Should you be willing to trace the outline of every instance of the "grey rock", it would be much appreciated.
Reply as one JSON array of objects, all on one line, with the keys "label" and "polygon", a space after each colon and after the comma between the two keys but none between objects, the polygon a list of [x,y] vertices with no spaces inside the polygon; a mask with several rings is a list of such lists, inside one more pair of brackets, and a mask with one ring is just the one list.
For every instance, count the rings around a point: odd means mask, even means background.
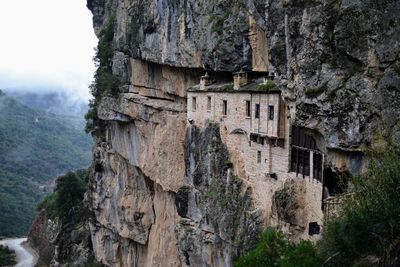
[{"label": "grey rock", "polygon": [[[236,179],[224,162],[230,159],[216,130],[209,126],[206,130],[194,129],[186,134],[184,155],[180,167],[186,171],[166,186],[166,170],[161,177],[149,175],[146,179],[138,163],[149,149],[167,146],[170,150],[152,154],[147,160],[161,163],[154,168],[161,168],[178,149],[164,142],[148,143],[147,135],[156,133],[164,138],[167,128],[171,134],[183,134],[186,126],[165,126],[165,120],[180,122],[186,111],[186,89],[196,83],[205,69],[220,79],[231,78],[230,72],[244,68],[252,71],[255,67],[254,56],[261,56],[264,47],[268,49],[269,64],[268,69],[276,73],[276,80],[295,119],[294,123],[311,129],[318,133],[320,143],[328,161],[338,153],[347,157],[350,171],[357,173],[363,168],[363,150],[382,144],[400,146],[400,76],[399,50],[400,44],[400,2],[396,0],[375,1],[295,0],[217,0],[213,1],[199,0],[172,1],[168,0],[121,1],[109,0],[88,0],[88,6],[93,14],[93,24],[97,35],[114,14],[116,19],[113,43],[114,52],[112,72],[123,80],[118,97],[104,96],[99,107],[99,116],[106,124],[106,136],[97,136],[94,152],[94,173],[91,178],[89,204],[94,216],[91,229],[95,255],[107,265],[118,265],[121,259],[138,266],[159,266],[165,250],[172,253],[167,258],[182,266],[232,265],[232,257],[252,247],[252,241],[261,229],[263,207],[255,207],[251,200],[251,188],[245,188],[240,179]],[[259,29],[265,33],[266,45],[256,52],[249,38],[249,13]],[[302,210],[295,210],[291,219],[276,205],[277,214],[289,223],[288,228],[301,228]],[[129,203],[134,206],[132,216],[125,217],[120,204],[127,195],[138,197]],[[132,191],[123,192],[124,185],[131,181],[129,177],[135,179],[136,187]],[[156,249],[169,240],[178,241],[162,251]],[[139,209],[141,199],[147,199],[145,212]],[[166,204],[158,211],[154,203]],[[146,130],[141,135],[137,130],[139,126]],[[160,237],[171,232],[172,227],[174,236]],[[154,190],[144,187],[143,183],[151,186]],[[147,215],[147,224],[142,223]],[[123,234],[120,227],[127,229]],[[157,250],[158,255],[150,254]]]}]

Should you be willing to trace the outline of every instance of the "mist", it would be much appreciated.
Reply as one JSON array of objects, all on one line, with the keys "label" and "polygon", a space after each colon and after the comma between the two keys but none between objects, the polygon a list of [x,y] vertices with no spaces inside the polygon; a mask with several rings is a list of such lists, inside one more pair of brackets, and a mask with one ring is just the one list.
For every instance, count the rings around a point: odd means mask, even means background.
[{"label": "mist", "polygon": [[1,90],[7,95],[27,106],[36,109],[59,115],[63,115],[83,118],[88,109],[88,101],[73,90],[69,91],[62,88],[30,87],[25,88],[7,88]]},{"label": "mist", "polygon": [[88,87],[92,80],[95,67],[92,60],[97,42],[92,26],[92,17],[90,12],[86,7],[86,1],[76,0],[21,0],[17,1],[0,1],[0,30],[2,37],[0,44],[0,89],[9,92],[34,92],[44,95],[58,92],[62,95],[67,97],[68,101],[88,101],[90,95]]}]

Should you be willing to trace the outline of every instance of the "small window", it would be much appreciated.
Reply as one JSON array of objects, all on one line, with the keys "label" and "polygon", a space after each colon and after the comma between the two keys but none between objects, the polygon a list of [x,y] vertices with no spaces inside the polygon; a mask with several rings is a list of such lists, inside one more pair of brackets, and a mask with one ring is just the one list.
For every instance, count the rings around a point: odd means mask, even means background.
[{"label": "small window", "polygon": [[269,120],[274,120],[274,106],[269,106],[268,112],[269,114],[268,113]]},{"label": "small window", "polygon": [[208,96],[207,99],[207,111],[211,111],[211,96]]},{"label": "small window", "polygon": [[261,163],[261,151],[257,151],[257,163]]},{"label": "small window", "polygon": [[264,145],[265,141],[265,138],[260,136],[261,135],[251,133],[250,136],[250,141],[254,142],[258,144]]},{"label": "small window", "polygon": [[223,100],[223,108],[222,112],[225,117],[227,114],[227,100]]},{"label": "small window", "polygon": [[246,116],[249,117],[251,116],[251,108],[250,101],[246,101]]},{"label": "small window", "polygon": [[197,106],[197,102],[196,97],[192,97],[192,111],[196,111]]},{"label": "small window", "polygon": [[309,234],[310,236],[315,235],[319,235],[320,233],[320,225],[316,222],[310,222],[309,225]]},{"label": "small window", "polygon": [[260,104],[255,104],[255,118],[258,119],[260,118]]}]

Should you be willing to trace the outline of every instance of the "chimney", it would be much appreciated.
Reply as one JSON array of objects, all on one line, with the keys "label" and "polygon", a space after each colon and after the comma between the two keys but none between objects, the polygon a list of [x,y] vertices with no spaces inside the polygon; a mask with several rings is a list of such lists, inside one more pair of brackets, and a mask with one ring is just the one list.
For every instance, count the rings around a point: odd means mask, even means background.
[{"label": "chimney", "polygon": [[211,78],[208,73],[207,71],[204,76],[201,76],[200,81],[200,90],[204,91],[205,89],[206,91],[206,86],[210,85],[212,82],[211,83]]},{"label": "chimney", "polygon": [[270,81],[274,80],[275,76],[274,72],[269,72],[268,71],[267,76],[264,77],[264,84],[267,84],[268,81]]},{"label": "chimney", "polygon": [[248,73],[241,70],[241,71],[234,73],[234,89],[237,90],[242,86],[247,84],[248,82]]}]

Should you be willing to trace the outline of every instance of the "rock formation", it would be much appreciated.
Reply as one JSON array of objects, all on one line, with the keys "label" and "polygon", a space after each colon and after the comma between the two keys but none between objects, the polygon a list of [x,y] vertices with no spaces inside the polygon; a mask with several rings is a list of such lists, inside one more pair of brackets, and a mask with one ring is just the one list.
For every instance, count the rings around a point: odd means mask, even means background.
[{"label": "rock formation", "polygon": [[[94,132],[93,168],[88,195],[88,203],[93,215],[90,225],[95,258],[107,266],[231,266],[234,257],[252,247],[252,240],[266,224],[289,225],[288,231],[296,234],[305,230],[304,212],[313,212],[305,207],[309,204],[301,195],[304,190],[302,182],[288,182],[280,188],[268,194],[272,207],[264,207],[254,200],[252,186],[243,182],[245,177],[232,168],[231,157],[218,125],[210,124],[203,128],[189,127],[186,119],[186,93],[188,88],[198,83],[205,70],[218,79],[227,79],[231,72],[243,69],[250,71],[275,71],[275,81],[285,98],[290,116],[295,124],[312,130],[326,158],[326,165],[333,171],[361,172],[363,168],[363,151],[369,147],[400,146],[400,68],[399,53],[400,47],[399,0],[367,1],[327,0],[316,1],[272,0],[143,0],[88,0],[87,6],[92,11],[94,30],[100,38],[106,28],[112,28],[112,38],[108,45],[112,52],[111,72],[121,82],[116,94],[103,94],[98,99],[97,116],[102,121],[101,128]],[[281,198],[289,192],[294,195],[290,200]],[[272,208],[272,214],[263,213]]]}]

